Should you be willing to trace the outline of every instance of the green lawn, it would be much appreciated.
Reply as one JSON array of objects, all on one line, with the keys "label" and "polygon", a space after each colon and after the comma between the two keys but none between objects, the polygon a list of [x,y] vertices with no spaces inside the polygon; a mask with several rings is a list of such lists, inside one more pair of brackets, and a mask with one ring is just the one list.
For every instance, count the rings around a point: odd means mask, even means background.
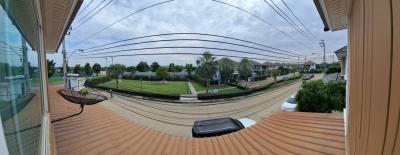
[{"label": "green lawn", "polygon": [[[140,80],[121,80],[123,81],[119,83],[120,89],[131,89],[137,91],[142,91],[156,93],[160,94],[173,95],[187,94],[187,83],[182,81],[183,82],[177,81],[169,81],[164,84],[163,84],[159,81],[144,81],[140,82]],[[100,85],[102,86],[111,87],[115,88],[116,86],[116,80],[111,81]],[[190,91],[189,89],[189,93],[190,95]]]},{"label": "green lawn", "polygon": [[54,78],[50,78],[48,79],[48,83],[60,83],[64,82],[64,81],[63,77],[58,77]]},{"label": "green lawn", "polygon": [[[63,78],[64,77],[50,77],[52,78],[48,78],[48,83],[52,84],[53,83],[62,83],[64,81]],[[32,79],[31,82],[32,80],[32,84],[37,85],[35,84],[39,84],[39,79]]]},{"label": "green lawn", "polygon": [[218,93],[223,94],[228,94],[237,93],[243,91],[243,90],[236,87],[229,87],[231,88],[220,89]]},{"label": "green lawn", "polygon": [[[201,84],[197,82],[191,81],[191,82],[193,86],[196,90],[198,92],[204,92],[206,91],[206,87]],[[209,86],[209,90],[213,89],[217,89],[230,88],[237,88],[235,87],[223,85],[219,86],[212,85],[214,86]]]},{"label": "green lawn", "polygon": [[[242,90],[236,87],[231,86],[227,85],[215,86],[214,84],[213,86],[209,86],[209,91],[211,91],[213,89],[218,89],[218,93],[222,94],[235,93],[242,91]],[[193,82],[193,81],[191,82],[193,86],[196,90],[196,91],[200,93],[205,93],[206,91],[206,87],[201,84],[197,82]]]}]

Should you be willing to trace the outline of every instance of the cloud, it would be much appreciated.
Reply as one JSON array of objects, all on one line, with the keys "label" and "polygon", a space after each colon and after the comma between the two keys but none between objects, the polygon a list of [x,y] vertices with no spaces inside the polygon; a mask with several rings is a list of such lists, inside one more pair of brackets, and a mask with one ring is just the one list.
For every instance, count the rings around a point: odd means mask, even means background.
[{"label": "cloud", "polygon": [[[323,24],[313,3],[311,0],[298,2],[294,0],[285,0],[295,13],[317,38],[313,43],[307,40],[288,24],[262,0],[220,0],[242,8],[264,19],[295,39],[294,40],[286,36],[273,27],[252,16],[232,7],[208,0],[178,0],[154,7],[134,15],[118,23],[87,41],[80,42],[85,38],[107,26],[117,20],[137,10],[162,1],[163,0],[145,0],[141,1],[119,0],[113,2],[88,22],[76,30],[72,31],[70,36],[67,36],[67,42],[68,50],[91,47],[123,39],[141,36],[164,33],[187,32],[193,32],[215,34],[233,37],[256,42],[282,49],[296,52],[303,55],[310,55],[314,53],[322,54],[322,50],[317,41],[324,38],[327,48],[327,53],[331,53],[335,50],[347,44],[347,30],[335,32],[323,32]],[[118,62],[128,65],[135,65],[140,61],[146,61],[150,63],[157,60],[161,65],[166,65],[172,62],[176,64],[195,63],[196,56],[178,55],[180,56],[153,56],[119,57],[114,58],[114,63]],[[118,49],[124,49],[148,47],[161,46],[203,46],[234,49],[273,55],[273,54],[237,46],[194,41],[181,41],[177,42],[169,42],[144,44],[120,48]],[[179,38],[189,38],[208,39],[233,42],[254,46],[246,43],[230,40],[212,37],[181,35],[177,36],[171,36],[157,37],[131,41],[129,43],[151,40]],[[117,54],[122,54],[172,52],[195,52],[199,53],[205,50],[193,49],[164,49],[160,50],[154,50],[123,52]],[[88,60],[76,59],[70,59],[70,65],[87,63],[87,61],[93,63],[97,62],[105,66],[105,58]],[[264,58],[267,59],[276,59],[261,56],[212,50],[215,53]],[[61,53],[49,55],[49,58],[56,60],[57,66],[61,66]],[[73,24],[74,26],[86,12],[82,12],[75,20]],[[283,9],[285,9],[280,0],[273,0]],[[92,9],[95,5],[90,5],[86,11]],[[93,56],[99,56],[99,54],[93,54]],[[87,5],[85,0],[83,6]],[[286,14],[290,15],[287,9]],[[104,52],[113,50],[105,50]],[[108,54],[100,54],[104,56]]]}]

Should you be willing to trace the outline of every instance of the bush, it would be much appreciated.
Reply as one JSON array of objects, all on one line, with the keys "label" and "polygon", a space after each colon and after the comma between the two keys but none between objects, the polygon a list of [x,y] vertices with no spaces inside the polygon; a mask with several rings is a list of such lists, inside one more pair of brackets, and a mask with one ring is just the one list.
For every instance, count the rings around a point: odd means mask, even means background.
[{"label": "bush", "polygon": [[252,90],[243,90],[243,91],[235,93],[220,94],[216,93],[217,94],[209,93],[204,93],[198,94],[198,99],[201,100],[214,99],[229,98],[242,96],[251,94],[252,92]]},{"label": "bush", "polygon": [[319,81],[314,81],[304,82],[301,90],[299,90],[296,96],[296,99],[298,103],[297,110],[303,112],[332,112],[333,110],[342,111],[345,106],[345,83],[343,82],[329,83],[324,85],[321,80],[317,80]]},{"label": "bush", "polygon": [[112,80],[113,79],[107,76],[105,77],[99,77],[86,80],[86,85],[89,86],[93,86],[104,83],[108,82]]},{"label": "bush", "polygon": [[89,92],[87,88],[84,88],[79,91],[81,95],[86,96],[88,93],[89,95]]},{"label": "bush", "polygon": [[326,71],[326,74],[336,73],[341,72],[341,67],[336,65],[334,66],[329,66]]},{"label": "bush", "polygon": [[141,96],[148,97],[156,98],[167,99],[178,100],[180,97],[180,95],[172,95],[162,94],[147,92],[138,91],[130,89],[122,88],[113,88],[101,86],[92,86],[95,88],[102,89],[106,91],[111,90],[114,92],[126,94]]},{"label": "bush", "polygon": [[267,76],[259,76],[254,78],[255,81],[266,80],[267,78]]}]

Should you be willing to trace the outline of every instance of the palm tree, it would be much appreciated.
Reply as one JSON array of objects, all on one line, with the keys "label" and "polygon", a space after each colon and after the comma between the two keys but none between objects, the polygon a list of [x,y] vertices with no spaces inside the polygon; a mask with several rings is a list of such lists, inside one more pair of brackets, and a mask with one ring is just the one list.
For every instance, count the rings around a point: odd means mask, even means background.
[{"label": "palm tree", "polygon": [[186,64],[185,67],[189,77],[190,77],[192,72],[193,72],[194,68],[192,64]]},{"label": "palm tree", "polygon": [[272,68],[271,73],[274,79],[274,84],[276,84],[276,80],[278,75],[279,75],[279,70],[277,69],[273,69]]},{"label": "palm tree", "polygon": [[216,57],[215,57],[209,52],[204,52],[202,55],[202,57],[199,57],[196,61],[196,62],[198,66],[196,72],[200,78],[206,80],[206,91],[208,94],[208,88],[210,81],[215,73],[216,73],[217,69],[218,62],[216,61]]}]

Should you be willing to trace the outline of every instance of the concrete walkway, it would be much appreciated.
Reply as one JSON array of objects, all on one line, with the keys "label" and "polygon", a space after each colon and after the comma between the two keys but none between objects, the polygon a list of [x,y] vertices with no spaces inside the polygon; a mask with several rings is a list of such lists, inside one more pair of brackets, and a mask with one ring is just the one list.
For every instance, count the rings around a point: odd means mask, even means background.
[{"label": "concrete walkway", "polygon": [[198,93],[197,92],[193,86],[191,82],[188,82],[189,88],[191,92],[192,95],[196,95],[196,97]]}]

